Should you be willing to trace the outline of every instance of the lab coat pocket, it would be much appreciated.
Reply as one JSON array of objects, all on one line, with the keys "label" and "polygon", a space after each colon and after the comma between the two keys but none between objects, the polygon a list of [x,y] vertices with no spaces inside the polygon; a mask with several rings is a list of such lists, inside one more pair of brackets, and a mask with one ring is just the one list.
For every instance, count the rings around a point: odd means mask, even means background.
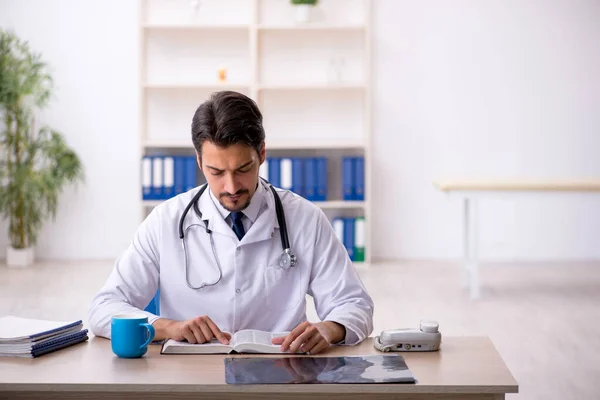
[{"label": "lab coat pocket", "polygon": [[283,269],[277,265],[271,265],[266,267],[265,274],[265,295],[267,302],[267,307],[272,310],[277,311],[283,311],[292,309],[298,306],[303,297],[301,283],[298,274],[299,270],[296,268]]}]

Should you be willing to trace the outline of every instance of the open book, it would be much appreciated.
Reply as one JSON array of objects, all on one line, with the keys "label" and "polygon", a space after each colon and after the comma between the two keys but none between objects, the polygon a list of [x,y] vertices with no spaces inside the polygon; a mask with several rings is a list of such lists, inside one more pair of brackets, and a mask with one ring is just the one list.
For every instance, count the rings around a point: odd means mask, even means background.
[{"label": "open book", "polygon": [[240,330],[231,336],[230,344],[225,345],[214,338],[211,342],[200,344],[193,344],[183,341],[176,341],[170,338],[164,342],[161,349],[161,354],[226,354],[234,352],[241,353],[267,353],[274,354],[281,353],[280,345],[272,345],[272,338],[287,336],[289,332],[272,333],[258,330]]}]

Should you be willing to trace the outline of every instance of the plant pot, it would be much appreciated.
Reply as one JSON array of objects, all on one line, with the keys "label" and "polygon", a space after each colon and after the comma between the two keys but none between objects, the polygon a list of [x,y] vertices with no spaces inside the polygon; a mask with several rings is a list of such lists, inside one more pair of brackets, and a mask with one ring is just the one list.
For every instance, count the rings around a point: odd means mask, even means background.
[{"label": "plant pot", "polygon": [[10,246],[7,247],[6,262],[7,266],[11,268],[23,268],[32,265],[34,262],[34,248],[32,247],[27,248],[23,249],[16,249]]},{"label": "plant pot", "polygon": [[295,21],[298,23],[306,23],[310,22],[312,10],[314,6],[310,4],[297,4],[299,5],[294,5],[295,11]]}]

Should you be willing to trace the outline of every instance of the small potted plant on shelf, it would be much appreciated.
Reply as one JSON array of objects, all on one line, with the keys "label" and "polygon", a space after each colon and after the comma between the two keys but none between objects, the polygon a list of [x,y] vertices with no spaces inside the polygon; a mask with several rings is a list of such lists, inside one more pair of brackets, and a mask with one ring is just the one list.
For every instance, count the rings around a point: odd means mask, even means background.
[{"label": "small potted plant on shelf", "polygon": [[303,23],[309,22],[311,18],[311,14],[313,9],[317,4],[319,0],[290,0],[292,5],[294,6],[295,12],[295,18],[296,22]]},{"label": "small potted plant on shelf", "polygon": [[10,243],[7,249],[6,263],[10,267],[24,267],[32,264],[34,260],[34,248],[38,234],[45,220],[56,215],[58,198],[61,191],[66,184],[83,179],[83,167],[76,153],[68,146],[60,133],[46,126],[36,129],[34,122],[34,113],[47,105],[51,95],[52,80],[40,55],[32,52],[28,43],[23,41],[12,32],[0,29],[0,133],[0,213],[9,221],[9,235]]}]

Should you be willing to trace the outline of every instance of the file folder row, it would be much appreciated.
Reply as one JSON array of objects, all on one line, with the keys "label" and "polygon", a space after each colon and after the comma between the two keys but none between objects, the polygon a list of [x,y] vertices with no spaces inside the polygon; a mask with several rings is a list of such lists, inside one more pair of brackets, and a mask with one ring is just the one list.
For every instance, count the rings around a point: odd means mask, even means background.
[{"label": "file folder row", "polygon": [[142,196],[143,200],[164,200],[188,191],[197,186],[198,168],[195,156],[144,156],[142,159]]},{"label": "file folder row", "polygon": [[[310,201],[328,201],[328,161],[326,157],[309,157],[295,158],[267,158],[260,168],[260,176],[269,181],[273,186],[292,191]],[[164,200],[188,191],[197,186],[198,174],[198,168],[195,156],[175,156],[154,155],[142,157],[142,200]],[[342,157],[341,181],[342,185],[341,199],[360,201],[365,200],[364,165],[364,157]]]},{"label": "file folder row", "polygon": [[365,217],[336,217],[331,221],[336,237],[342,242],[346,249],[351,260],[355,262],[365,262]]},{"label": "file folder row", "polygon": [[327,200],[327,159],[324,157],[316,157],[312,158],[267,158],[260,168],[259,175],[270,182],[273,186],[294,192],[310,201],[323,201]]},{"label": "file folder row", "polygon": [[[301,158],[267,158],[260,168],[260,176],[267,180],[274,186],[291,191],[311,201],[326,201],[328,196],[328,160],[324,157],[305,157]],[[354,200],[361,201],[365,200],[364,167],[364,157],[342,157],[342,174],[341,178],[342,186],[341,199],[346,200]]]}]

